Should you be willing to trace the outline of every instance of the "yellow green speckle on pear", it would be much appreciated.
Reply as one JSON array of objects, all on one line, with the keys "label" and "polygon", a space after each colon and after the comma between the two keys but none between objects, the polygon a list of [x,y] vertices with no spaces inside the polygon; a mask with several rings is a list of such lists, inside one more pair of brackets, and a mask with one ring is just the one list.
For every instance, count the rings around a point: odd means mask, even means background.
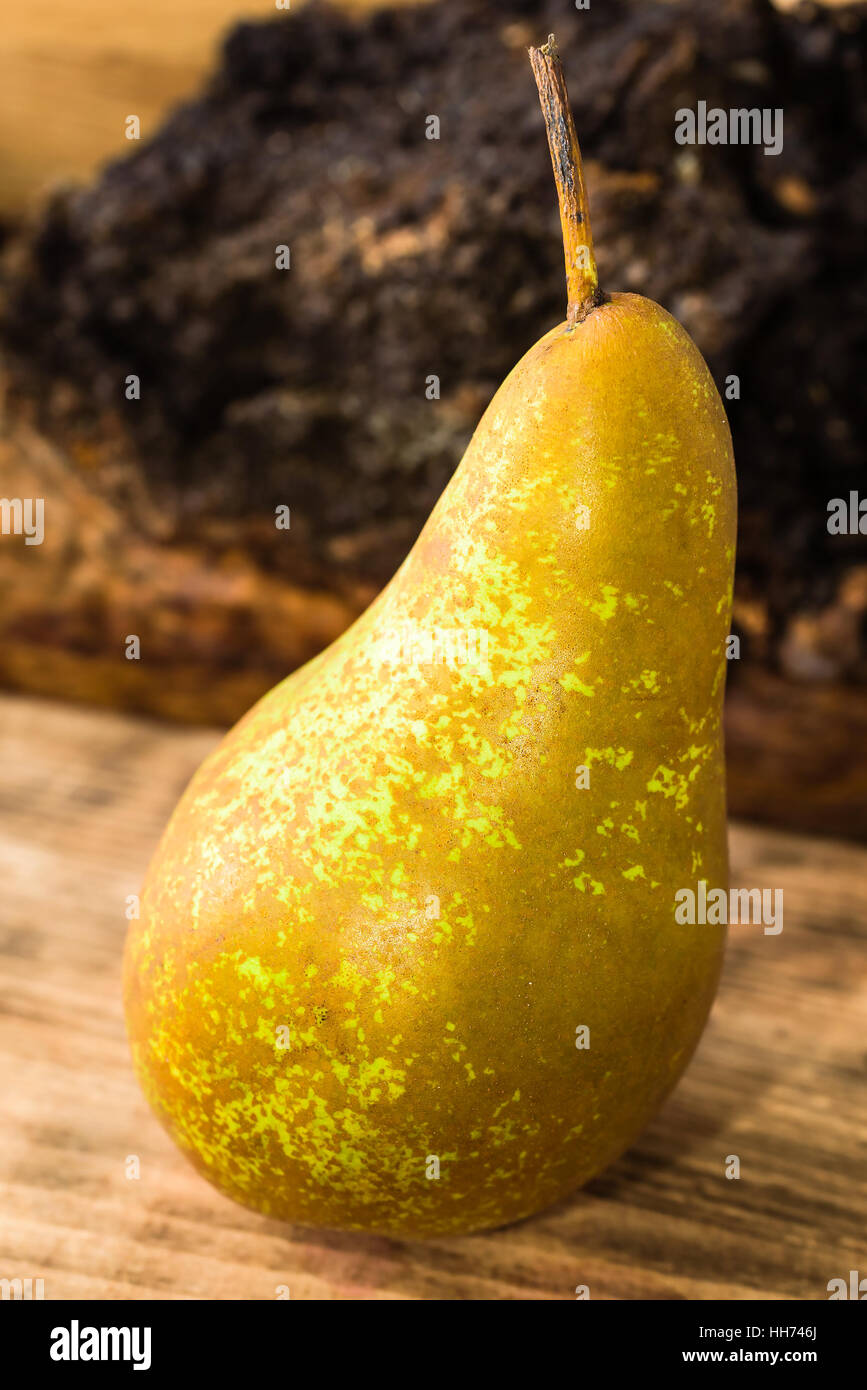
[{"label": "yellow green speckle on pear", "polygon": [[[136,1072],[156,1113],[193,1162],[222,1192],[268,1215],[305,1224],[433,1237],[499,1226],[546,1207],[599,1172],[633,1140],[680,1076],[699,1038],[716,989],[725,929],[675,923],[675,893],[699,880],[727,885],[722,709],[735,535],[735,476],[726,414],[700,354],[675,319],[641,296],[617,293],[544,336],[518,364],[493,398],[460,465],[408,558],[368,611],[331,647],[264,696],[198,770],[174,813],[151,865],[125,953],[125,1004]],[[396,633],[486,633],[486,660],[424,661],[395,647]]]}]

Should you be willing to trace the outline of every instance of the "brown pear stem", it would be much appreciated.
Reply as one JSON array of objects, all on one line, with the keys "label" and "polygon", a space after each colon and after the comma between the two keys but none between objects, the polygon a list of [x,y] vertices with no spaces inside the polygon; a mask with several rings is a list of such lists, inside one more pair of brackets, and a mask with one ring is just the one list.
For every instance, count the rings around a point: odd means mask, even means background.
[{"label": "brown pear stem", "polygon": [[593,307],[601,301],[589,217],[589,208],[581,156],[561,64],[554,36],[549,34],[548,42],[539,48],[531,47],[529,53],[544,117],[558,195],[565,256],[568,301],[567,320],[570,325],[580,322]]}]

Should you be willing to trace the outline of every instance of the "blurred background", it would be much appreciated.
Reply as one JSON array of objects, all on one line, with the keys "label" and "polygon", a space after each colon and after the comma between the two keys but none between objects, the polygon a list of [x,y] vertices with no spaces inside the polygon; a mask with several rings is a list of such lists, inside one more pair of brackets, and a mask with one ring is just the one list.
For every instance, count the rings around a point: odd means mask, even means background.
[{"label": "blurred background", "polygon": [[[730,662],[727,725],[732,812],[805,830],[867,839],[867,536],[828,534],[828,502],[863,486],[866,184],[865,6],[768,0],[602,0],[581,12],[568,0],[443,0],[396,6],[294,4],[286,15],[270,0],[155,0],[144,9],[103,0],[47,1],[6,16],[0,83],[0,494],[47,499],[43,545],[0,536],[0,687],[37,696],[109,706],[191,724],[225,724],[353,621],[400,564],[455,466],[490,396],[521,354],[565,312],[557,200],[526,46],[557,32],[585,159],[602,285],[647,294],[675,313],[702,348],[719,387],[736,375],[740,398],[726,400],[738,464],[741,510],[734,626],[741,658]],[[702,100],[710,106],[784,108],[784,150],[774,158],[755,146],[677,146],[673,114]],[[291,530],[275,529],[275,507],[291,508]],[[290,247],[291,270],[275,269],[276,246]],[[440,117],[440,139],[425,139],[427,115]],[[140,637],[141,660],[126,659],[128,636]],[[126,399],[128,376],[140,378],[140,399]],[[440,399],[425,396],[430,374],[440,377]]]},{"label": "blurred background", "polygon": [[[594,1299],[827,1298],[830,1279],[866,1266],[864,1046],[867,1011],[867,533],[830,534],[827,505],[864,489],[867,161],[864,65],[867,5],[738,0],[438,0],[398,7],[247,0],[42,0],[5,9],[0,47],[0,499],[45,499],[43,544],[0,527],[0,1278],[43,1278],[48,1299],[239,1298],[388,1299],[570,1299],[587,1283]],[[556,33],[584,153],[602,285],[653,297],[683,322],[706,355],[732,424],[740,492],[739,554],[726,710],[732,885],[784,893],[785,931],[732,927],[721,990],[696,1058],[661,1113],[616,1165],[555,1209],[500,1232],[428,1245],[283,1226],[227,1202],[195,1173],[151,1116],[130,1069],[119,991],[121,947],[149,859],[184,785],[228,725],[286,673],[338,636],[394,573],[419,532],[496,388],[522,354],[565,314],[558,205],[527,46]],[[678,146],[676,110],[708,106],[784,110],[784,149],[773,158],[754,145]],[[723,1176],[732,1153],[743,1159],[743,1182]],[[290,508],[290,529],[275,527],[275,508]]]}]

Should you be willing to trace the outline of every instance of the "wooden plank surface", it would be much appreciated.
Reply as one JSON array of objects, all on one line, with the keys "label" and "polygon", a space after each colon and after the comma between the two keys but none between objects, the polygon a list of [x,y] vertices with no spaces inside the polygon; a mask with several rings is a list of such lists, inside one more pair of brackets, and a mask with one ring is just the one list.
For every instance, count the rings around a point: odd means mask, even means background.
[{"label": "wooden plank surface", "polygon": [[270,17],[276,13],[272,0],[150,0],[146,6],[122,6],[114,0],[79,0],[72,8],[66,0],[42,0],[38,3],[6,6],[0,52],[0,213],[16,213],[34,204],[50,185],[66,180],[88,180],[103,161],[129,152],[124,123],[129,114],[139,115],[144,140],[150,137],[170,107],[193,91],[214,62],[217,45],[229,27],[242,19]]},{"label": "wooden plank surface", "polygon": [[[867,1052],[867,850],[735,825],[731,835],[734,884],[784,889],[784,932],[766,937],[757,926],[734,927],[719,997],[697,1056],[670,1101],[629,1153],[586,1189],[534,1219],[493,1234],[423,1243],[292,1229],[246,1212],[215,1192],[186,1164],[151,1115],[130,1072],[119,1000],[125,896],[137,891],[150,853],[178,794],[218,734],[174,728],[122,715],[0,696],[0,1266],[0,1277],[44,1278],[46,1299],[273,1299],[280,1284],[296,1299],[571,1299],[580,1284],[602,1299],[827,1298],[827,1281],[856,1269],[867,1275],[865,1064]],[[742,1178],[725,1179],[726,1156],[739,1155]],[[140,1180],[125,1177],[127,1155],[141,1158]]]},{"label": "wooden plank surface", "polygon": [[[236,23],[280,17],[275,0],[149,0],[146,5],[124,5],[112,0],[41,0],[4,6],[3,41],[0,45],[0,217],[33,208],[50,187],[65,181],[88,182],[105,161],[129,153],[124,124],[128,114],[139,115],[143,140],[148,140],[171,109],[196,91],[215,64],[219,46]],[[340,0],[341,9],[362,10],[373,8],[377,0]],[[291,0],[291,11],[298,12],[308,0]]]}]

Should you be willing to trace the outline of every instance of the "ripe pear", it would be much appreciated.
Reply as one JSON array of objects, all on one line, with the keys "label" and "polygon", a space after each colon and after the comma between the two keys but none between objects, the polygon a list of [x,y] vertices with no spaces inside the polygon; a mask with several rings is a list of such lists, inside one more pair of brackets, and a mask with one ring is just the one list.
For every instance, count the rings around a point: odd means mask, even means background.
[{"label": "ripe pear", "polygon": [[597,1174],[633,1141],[681,1075],[699,1039],[716,989],[725,929],[677,922],[675,894],[698,883],[727,887],[724,760],[721,721],[735,541],[735,477],[726,415],[705,363],[683,328],[659,306],[637,295],[599,292],[580,159],[555,47],[531,50],[555,165],[567,253],[568,317],[527,352],[494,396],[460,464],[408,558],[367,612],[326,651],[278,685],[243,718],[196,773],[169,822],[151,866],[125,954],[125,1003],[135,1068],[154,1110],[197,1168],[223,1192],[263,1213],[302,1224],[438,1237],[500,1226],[539,1210]]}]

